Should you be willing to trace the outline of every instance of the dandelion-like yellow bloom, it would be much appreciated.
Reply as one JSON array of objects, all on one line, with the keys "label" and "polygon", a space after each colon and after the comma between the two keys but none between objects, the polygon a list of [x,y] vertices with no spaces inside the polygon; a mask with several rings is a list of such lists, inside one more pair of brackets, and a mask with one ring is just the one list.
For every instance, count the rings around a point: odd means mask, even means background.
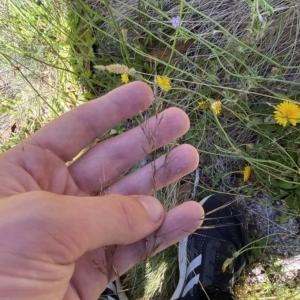
[{"label": "dandelion-like yellow bloom", "polygon": [[128,74],[121,74],[121,82],[125,84],[126,84],[130,81],[129,80]]},{"label": "dandelion-like yellow bloom", "polygon": [[165,77],[157,76],[157,83],[161,90],[166,92],[170,90],[171,88],[171,83],[169,78]]},{"label": "dandelion-like yellow bloom", "polygon": [[300,107],[296,104],[289,101],[283,101],[283,102],[279,104],[276,106],[276,110],[274,112],[276,122],[281,125],[285,127],[288,123],[289,122],[294,126],[296,126],[300,121]]},{"label": "dandelion-like yellow bloom", "polygon": [[243,180],[244,182],[248,181],[249,178],[251,173],[251,166],[247,165],[248,166],[245,166],[243,174]]},{"label": "dandelion-like yellow bloom", "polygon": [[198,109],[201,110],[205,109],[206,104],[205,101],[201,101],[199,102],[198,103]]},{"label": "dandelion-like yellow bloom", "polygon": [[222,105],[221,101],[216,101],[212,103],[211,106],[212,111],[213,111],[216,115],[220,113]]}]

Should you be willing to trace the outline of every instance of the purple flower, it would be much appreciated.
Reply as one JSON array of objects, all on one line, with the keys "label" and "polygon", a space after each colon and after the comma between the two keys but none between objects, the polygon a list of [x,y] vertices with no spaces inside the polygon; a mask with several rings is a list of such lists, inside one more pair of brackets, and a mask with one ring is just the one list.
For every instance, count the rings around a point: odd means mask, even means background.
[{"label": "purple flower", "polygon": [[259,14],[259,19],[260,23],[264,24],[263,23],[265,22],[262,16]]},{"label": "purple flower", "polygon": [[172,17],[171,20],[172,26],[175,28],[177,28],[180,24],[181,23],[180,18],[179,16],[175,16],[177,17]]}]

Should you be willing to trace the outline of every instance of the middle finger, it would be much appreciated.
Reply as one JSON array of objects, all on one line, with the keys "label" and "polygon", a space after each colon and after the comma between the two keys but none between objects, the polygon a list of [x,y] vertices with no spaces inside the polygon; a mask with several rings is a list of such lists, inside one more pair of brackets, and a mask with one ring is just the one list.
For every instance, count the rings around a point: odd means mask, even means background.
[{"label": "middle finger", "polygon": [[93,147],[89,150],[69,167],[69,170],[80,190],[87,194],[93,195],[98,193],[115,180],[115,178],[130,168],[134,164],[153,151],[172,141],[186,133],[189,128],[189,121],[188,117],[181,109],[175,108],[170,108],[156,116],[151,118],[141,125],[127,132],[98,144]]}]

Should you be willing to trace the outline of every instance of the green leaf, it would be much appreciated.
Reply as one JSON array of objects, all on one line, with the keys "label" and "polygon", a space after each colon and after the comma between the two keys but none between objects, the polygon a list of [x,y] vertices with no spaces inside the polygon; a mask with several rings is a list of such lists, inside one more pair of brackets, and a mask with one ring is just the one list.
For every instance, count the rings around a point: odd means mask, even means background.
[{"label": "green leaf", "polygon": [[300,197],[300,189],[297,189],[296,187],[295,191],[294,191],[297,196]]},{"label": "green leaf", "polygon": [[88,92],[84,94],[84,98],[88,100],[92,99],[95,97],[89,92]]},{"label": "green leaf", "polygon": [[280,181],[275,183],[276,187],[278,187],[284,189],[292,189],[293,187],[293,183]]},{"label": "green leaf", "polygon": [[290,194],[289,196],[284,199],[288,206],[292,208],[296,207],[295,206],[295,200],[297,200],[297,198],[294,194]]},{"label": "green leaf", "polygon": [[111,135],[117,134],[118,133],[116,129],[111,129],[109,133]]},{"label": "green leaf", "polygon": [[14,114],[16,113],[12,110],[8,108],[0,107],[0,113],[5,113]]},{"label": "green leaf", "polygon": [[[291,193],[283,189],[280,189],[279,192],[280,196],[283,197],[284,197],[290,194]],[[299,191],[300,193],[300,190]]]},{"label": "green leaf", "polygon": [[211,93],[211,89],[208,87],[206,86],[202,88],[199,93],[202,95],[207,95]]},{"label": "green leaf", "polygon": [[274,110],[275,109],[271,106],[267,104],[263,103],[259,103],[259,104],[252,108],[252,112],[262,114],[273,114]]}]

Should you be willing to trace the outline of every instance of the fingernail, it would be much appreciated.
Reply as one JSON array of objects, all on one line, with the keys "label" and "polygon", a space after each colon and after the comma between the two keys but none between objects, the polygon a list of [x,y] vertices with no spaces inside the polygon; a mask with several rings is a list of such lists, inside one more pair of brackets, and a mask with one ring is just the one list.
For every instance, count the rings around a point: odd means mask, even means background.
[{"label": "fingernail", "polygon": [[160,221],[164,213],[164,212],[163,208],[161,204],[156,198],[149,196],[143,196],[138,198],[141,203],[145,208],[148,214],[150,219],[155,223]]}]

